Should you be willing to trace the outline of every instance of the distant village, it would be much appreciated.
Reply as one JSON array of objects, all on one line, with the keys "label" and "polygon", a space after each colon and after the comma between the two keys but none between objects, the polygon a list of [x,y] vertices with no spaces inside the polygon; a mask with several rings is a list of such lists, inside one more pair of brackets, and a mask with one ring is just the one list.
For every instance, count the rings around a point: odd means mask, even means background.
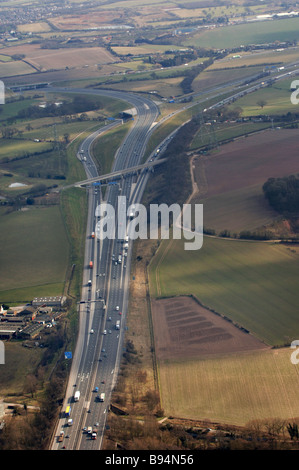
[{"label": "distant village", "polygon": [[32,340],[38,337],[43,329],[55,327],[57,321],[63,314],[66,310],[66,306],[67,298],[64,296],[57,296],[53,297],[35,297],[30,304],[17,306],[6,309],[4,305],[1,305],[0,310],[0,339],[5,340],[15,339]]}]

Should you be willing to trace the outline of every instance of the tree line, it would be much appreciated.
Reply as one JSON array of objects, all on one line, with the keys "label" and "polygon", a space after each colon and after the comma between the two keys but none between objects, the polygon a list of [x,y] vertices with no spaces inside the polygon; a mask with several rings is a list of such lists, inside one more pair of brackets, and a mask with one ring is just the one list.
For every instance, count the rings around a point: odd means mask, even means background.
[{"label": "tree line", "polygon": [[45,117],[62,116],[74,114],[83,113],[87,111],[91,111],[99,108],[99,104],[91,99],[85,98],[87,97],[76,96],[72,101],[68,102],[64,102],[59,106],[54,103],[49,104],[45,108],[35,105],[29,106],[28,108],[20,110],[17,115],[18,118],[23,119],[37,119]]}]

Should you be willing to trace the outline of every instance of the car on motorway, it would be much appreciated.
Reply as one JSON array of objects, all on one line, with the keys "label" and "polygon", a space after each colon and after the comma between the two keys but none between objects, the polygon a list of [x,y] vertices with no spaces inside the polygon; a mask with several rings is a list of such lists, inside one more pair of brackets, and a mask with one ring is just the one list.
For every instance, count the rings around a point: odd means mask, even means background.
[{"label": "car on motorway", "polygon": [[103,332],[104,336],[105,335],[107,334],[107,330],[105,329]]},{"label": "car on motorway", "polygon": [[92,330],[91,328],[90,333],[93,334],[94,332],[93,328]]},{"label": "car on motorway", "polygon": [[119,311],[119,306],[116,306],[116,311]]}]

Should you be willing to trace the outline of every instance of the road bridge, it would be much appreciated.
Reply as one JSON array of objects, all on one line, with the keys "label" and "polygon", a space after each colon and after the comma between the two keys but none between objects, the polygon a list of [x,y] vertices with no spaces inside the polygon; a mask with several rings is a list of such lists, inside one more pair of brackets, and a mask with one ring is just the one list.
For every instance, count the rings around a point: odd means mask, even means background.
[{"label": "road bridge", "polygon": [[130,176],[135,174],[139,174],[143,170],[148,170],[154,168],[155,166],[163,164],[167,159],[162,159],[156,160],[154,161],[150,161],[143,164],[111,172],[111,173],[95,177],[80,181],[64,187],[61,189],[68,189],[72,187],[81,187],[88,186],[92,185],[96,183],[104,183],[110,180],[115,180],[120,179],[128,175]]}]

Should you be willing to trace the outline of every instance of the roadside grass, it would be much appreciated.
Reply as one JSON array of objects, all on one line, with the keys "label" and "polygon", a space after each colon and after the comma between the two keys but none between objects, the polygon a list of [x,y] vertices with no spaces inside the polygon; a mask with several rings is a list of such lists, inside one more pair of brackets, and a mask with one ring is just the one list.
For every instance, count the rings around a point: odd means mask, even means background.
[{"label": "roadside grass", "polygon": [[203,247],[199,250],[193,251],[184,250],[184,240],[163,241],[157,254],[152,261],[150,267],[150,288],[151,296],[156,297],[175,296],[185,294],[195,294],[205,306],[209,307],[231,319],[248,330],[258,338],[271,345],[280,345],[289,344],[295,338],[299,337],[297,295],[297,281],[299,273],[298,261],[299,251],[280,244],[221,239],[204,237]]},{"label": "roadside grass", "polygon": [[191,361],[183,361],[179,362],[171,361],[160,362],[158,366],[162,406],[166,415],[205,420],[212,423],[230,424],[243,426],[254,420],[269,420],[273,419],[292,420],[299,415],[299,403],[297,391],[299,377],[297,367],[290,362],[290,348],[284,348],[275,350],[256,351],[231,355],[215,355]]},{"label": "roadside grass", "polygon": [[[151,153],[159,144],[163,140],[180,126],[193,117],[198,111],[198,110],[203,108],[203,104],[195,104],[194,106],[186,110],[177,113],[173,115],[173,116],[166,120],[155,129],[154,129],[150,138],[148,142],[143,160],[144,161],[148,158]],[[174,109],[175,112],[175,106]]]},{"label": "roadside grass", "polygon": [[111,172],[112,167],[116,151],[125,137],[129,130],[132,125],[133,121],[128,121],[122,125],[108,131],[103,135],[98,137],[96,141],[94,142],[91,150],[93,156],[95,160],[100,174],[106,174]]}]

